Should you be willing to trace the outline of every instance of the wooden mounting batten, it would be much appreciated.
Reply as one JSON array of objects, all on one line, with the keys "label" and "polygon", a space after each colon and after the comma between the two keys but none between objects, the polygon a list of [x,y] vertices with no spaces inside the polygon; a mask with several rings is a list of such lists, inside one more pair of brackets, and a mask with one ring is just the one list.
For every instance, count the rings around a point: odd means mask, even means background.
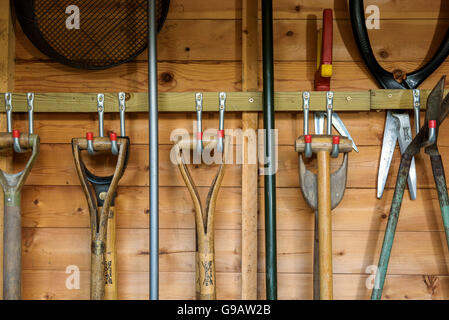
[{"label": "wooden mounting batten", "polygon": [[[367,91],[335,91],[333,110],[338,111],[348,111],[359,112],[375,110],[413,109],[413,103],[412,90],[371,90]],[[35,100],[35,112],[53,112],[57,113],[72,112],[82,113],[87,112],[97,112],[96,93],[36,93]],[[262,92],[227,92],[226,112],[262,112]],[[185,92],[181,93],[171,92],[159,93],[159,112],[195,112],[195,92]],[[276,111],[285,112],[302,111],[302,92],[279,92],[275,94]],[[127,93],[126,112],[147,112],[148,108],[147,93]],[[203,112],[218,112],[218,92],[203,92]],[[310,111],[325,111],[326,105],[326,92],[320,92],[312,91],[310,101]],[[13,112],[26,112],[26,93],[13,94]],[[105,98],[105,112],[118,112],[118,102],[117,93],[106,93]],[[428,94],[431,90],[421,90],[421,109],[425,111]],[[0,99],[0,112],[5,112],[4,99]],[[446,89],[445,94],[449,93]]]}]

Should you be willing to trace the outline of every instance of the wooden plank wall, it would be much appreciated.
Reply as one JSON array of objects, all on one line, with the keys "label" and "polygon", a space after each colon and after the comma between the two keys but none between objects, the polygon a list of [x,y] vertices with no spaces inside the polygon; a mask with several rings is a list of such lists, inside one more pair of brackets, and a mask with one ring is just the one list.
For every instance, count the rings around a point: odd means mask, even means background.
[{"label": "wooden plank wall", "polygon": [[[41,135],[41,154],[23,192],[23,298],[28,299],[87,299],[89,295],[89,247],[88,210],[75,172],[69,143],[72,137],[83,136],[87,130],[96,130],[96,114],[36,114],[35,130]],[[169,17],[159,37],[159,82],[161,91],[242,91],[241,38],[241,1],[202,0],[172,0]],[[368,112],[340,114],[359,146],[360,154],[350,154],[348,186],[344,200],[333,214],[333,249],[335,280],[335,299],[368,299],[371,291],[365,285],[369,275],[367,267],[377,263],[395,180],[395,173],[390,176],[384,198],[377,201],[375,187],[385,113]],[[275,90],[280,91],[312,90],[315,67],[316,29],[321,24],[321,8],[330,7],[335,9],[334,76],[332,86],[336,91],[378,88],[362,62],[352,38],[345,0],[276,0],[275,4]],[[417,156],[418,199],[412,202],[405,196],[384,293],[385,299],[449,299],[449,259],[429,162],[426,156]],[[302,132],[302,113],[279,113],[275,122],[279,130],[278,213],[278,267],[279,299],[310,299],[312,295],[312,256],[313,214],[302,198],[299,187],[296,154],[293,148],[294,139]],[[191,201],[177,168],[169,161],[170,133],[175,128],[193,129],[194,114],[160,114],[161,232],[161,299],[194,299],[194,213]],[[148,185],[147,114],[128,114],[127,127],[132,143],[130,164],[122,180],[116,207],[118,217],[119,299],[148,299]],[[422,1],[370,0],[366,4],[378,4],[381,15],[380,30],[370,30],[374,51],[382,65],[398,74],[419,67],[435,51],[449,24],[449,6],[445,0],[430,0],[423,6]],[[15,92],[143,92],[147,90],[146,54],[135,61],[106,71],[81,71],[55,64],[34,48],[17,27]],[[218,299],[239,299],[241,293],[241,165],[231,165],[226,173],[217,206],[216,243]],[[259,179],[259,298],[264,298],[264,284],[263,179]],[[214,173],[212,169],[199,165],[191,170],[204,199]],[[81,278],[80,289],[68,290],[65,285],[68,265],[79,266]],[[447,166],[449,157],[449,123],[441,128],[440,147]],[[430,89],[442,74],[449,74],[449,63],[445,63],[421,87]],[[227,113],[226,128],[241,128],[241,113]],[[105,130],[119,130],[118,115],[106,115]],[[112,158],[104,163],[94,161],[89,164],[101,172],[112,170]],[[215,128],[218,123],[217,114],[205,114],[205,128]],[[15,115],[16,127],[26,130],[25,115]],[[391,171],[397,173],[399,158],[396,152]],[[25,159],[17,156],[14,167],[18,169]]]}]

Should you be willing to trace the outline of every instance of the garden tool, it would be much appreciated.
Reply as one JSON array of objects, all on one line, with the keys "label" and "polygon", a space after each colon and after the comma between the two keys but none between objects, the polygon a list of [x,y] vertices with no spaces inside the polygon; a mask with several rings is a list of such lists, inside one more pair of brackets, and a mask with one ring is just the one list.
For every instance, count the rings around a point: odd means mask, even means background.
[{"label": "garden tool", "polygon": [[449,246],[449,200],[442,159],[437,144],[439,127],[448,115],[449,111],[449,94],[443,99],[445,77],[443,77],[432,91],[428,97],[426,115],[424,125],[416,136],[406,149],[402,155],[393,198],[384,238],[372,295],[370,299],[377,300],[381,298],[392,247],[406,183],[412,162],[413,156],[420,153],[421,148],[424,148],[425,153],[429,155],[432,167],[435,182],[448,246]]},{"label": "garden tool", "polygon": [[[120,136],[113,132],[109,133],[109,138],[104,137],[104,128],[103,124],[104,114],[104,95],[100,94],[97,96],[99,119],[99,136],[95,138],[93,132],[88,132],[85,138],[72,138],[72,149],[77,172],[88,203],[90,215],[91,237],[91,285],[90,296],[92,300],[117,299],[117,270],[116,263],[115,230],[116,219],[114,207],[118,184],[125,171],[128,162],[130,141],[125,132],[125,116],[124,93],[119,93],[121,134]],[[110,152],[117,157],[116,167],[113,175],[106,177],[97,176],[87,169],[82,159],[81,152],[86,150],[90,156],[104,155]]]},{"label": "garden tool", "polygon": [[13,149],[17,153],[23,153],[31,151],[31,155],[25,167],[21,172],[15,173],[6,173],[0,169],[0,181],[4,194],[4,231],[3,272],[3,296],[5,300],[21,300],[21,250],[22,244],[21,235],[22,231],[21,220],[21,190],[27,178],[30,173],[39,153],[40,141],[39,136],[34,134],[33,127],[34,97],[33,93],[27,93],[29,130],[28,134],[22,134],[17,130],[13,130],[12,111],[12,93],[5,93],[5,101],[7,120],[7,132],[0,133],[0,151],[5,151]]},{"label": "garden tool", "polygon": [[[333,299],[332,253],[332,223],[331,210],[339,204],[343,197],[346,185],[348,154],[353,148],[352,141],[348,137],[331,136],[332,120],[333,92],[328,91],[327,96],[327,135],[308,135],[308,128],[309,112],[308,105],[304,104],[304,135],[296,140],[295,148],[299,154],[299,171],[302,194],[309,206],[316,211],[315,228],[314,253],[314,299],[329,300]],[[306,158],[311,158],[313,154],[317,154],[318,168],[319,173],[315,174],[306,169],[303,159],[303,153]],[[343,162],[339,169],[331,174],[330,169],[330,157],[337,158],[340,153],[344,153]],[[304,91],[303,95],[305,102],[310,93]]]},{"label": "garden tool", "polygon": [[263,117],[264,133],[265,137],[264,142],[264,166],[263,170],[264,180],[265,223],[265,258],[266,296],[268,300],[277,300],[277,261],[276,238],[276,170],[277,166],[276,151],[276,141],[274,93],[274,67],[273,44],[273,7],[272,0],[262,0],[262,22],[263,82]]},{"label": "garden tool", "polygon": [[[377,62],[370,44],[365,21],[364,0],[350,0],[349,4],[352,27],[355,39],[360,52],[368,68],[382,88],[387,89],[415,89],[444,62],[449,53],[449,29],[444,38],[443,41],[431,60],[419,69],[402,77],[401,82],[396,81],[394,74],[387,71]],[[387,112],[377,183],[377,197],[381,198],[384,191],[396,143],[398,140],[401,153],[402,155],[412,140],[412,133],[409,115],[407,112],[397,110],[391,111]],[[410,172],[408,176],[408,183],[410,194],[412,200],[416,199],[416,172],[414,159],[411,159]],[[415,90],[414,98],[415,120],[415,132],[420,125],[419,112],[419,104],[415,103],[417,99]]]},{"label": "garden tool", "polygon": [[[196,237],[196,297],[200,300],[216,300],[216,294],[215,258],[214,241],[214,230],[215,210],[217,198],[225,171],[225,162],[229,146],[229,141],[224,137],[224,132],[219,129],[216,139],[196,139],[192,136],[187,139],[181,139],[175,142],[174,150],[178,167],[192,199],[195,211]],[[221,156],[218,170],[210,188],[206,201],[206,208],[204,209],[197,189],[184,160],[185,157],[190,154],[190,150],[195,150],[200,142],[202,145],[202,151],[199,156],[204,157],[205,154],[210,154],[212,150],[219,153]],[[223,152],[218,152],[219,138],[223,137]],[[225,100],[226,93],[220,93],[220,106],[224,106],[223,97]],[[224,118],[220,117],[220,128],[224,128]],[[197,98],[203,96],[200,94],[196,94]],[[198,132],[202,132],[200,126]],[[201,120],[201,115],[198,119]]]},{"label": "garden tool", "polygon": [[[332,9],[325,9],[323,12],[323,28],[318,31],[317,52],[317,70],[315,74],[315,91],[330,91],[330,82],[333,71],[332,64],[333,42],[333,13]],[[336,112],[333,112],[332,120],[332,124],[340,135],[347,137],[352,141],[353,139],[341,119]],[[324,134],[324,119],[327,113],[321,112],[315,112],[314,114],[315,134]],[[357,152],[359,151],[355,143],[353,142],[353,149]]]}]

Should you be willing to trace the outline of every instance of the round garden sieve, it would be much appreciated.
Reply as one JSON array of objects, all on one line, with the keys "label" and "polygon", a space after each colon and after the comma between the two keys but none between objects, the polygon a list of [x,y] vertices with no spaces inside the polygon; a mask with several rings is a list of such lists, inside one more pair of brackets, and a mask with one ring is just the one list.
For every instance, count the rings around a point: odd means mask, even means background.
[{"label": "round garden sieve", "polygon": [[[14,0],[16,14],[24,32],[33,44],[44,54],[54,60],[63,64],[82,69],[104,69],[124,63],[133,59],[145,50],[148,45],[148,0]],[[170,0],[156,0],[157,32],[161,29],[168,12]]]}]

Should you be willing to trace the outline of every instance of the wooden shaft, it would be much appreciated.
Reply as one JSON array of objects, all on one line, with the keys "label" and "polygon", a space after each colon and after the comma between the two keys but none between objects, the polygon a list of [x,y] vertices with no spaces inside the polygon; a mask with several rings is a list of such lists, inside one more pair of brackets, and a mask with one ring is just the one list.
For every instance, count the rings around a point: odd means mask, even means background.
[{"label": "wooden shaft", "polygon": [[105,242],[101,240],[93,240],[91,246],[91,300],[104,300],[105,288],[104,274],[105,266]]},{"label": "wooden shaft", "polygon": [[199,244],[198,252],[196,253],[197,265],[197,290],[197,299],[202,300],[216,300],[216,283],[215,266],[214,243],[214,236],[205,236],[200,240]]},{"label": "wooden shaft", "polygon": [[[257,161],[255,157],[257,150],[252,151],[251,146],[257,146],[257,141],[256,132],[258,125],[258,113],[245,113],[242,117],[242,123],[243,133],[247,130],[253,130],[255,135],[244,139],[244,162],[242,168],[242,300],[257,300],[257,264],[258,252],[257,229],[258,225],[257,220],[258,196],[258,166],[257,162],[249,164],[249,160],[253,160]],[[253,159],[250,156],[254,155]]]},{"label": "wooden shaft", "polygon": [[21,256],[21,224],[20,195],[19,191],[14,194],[5,194],[4,221],[4,255],[3,259],[4,263],[3,270],[3,298],[6,300],[21,300],[21,275],[22,271]]},{"label": "wooden shaft", "polygon": [[319,249],[320,285],[320,300],[333,300],[333,286],[332,263],[332,227],[331,204],[330,173],[330,156],[328,152],[324,151],[319,151],[317,155],[318,167],[318,218],[319,240]]},{"label": "wooden shaft", "polygon": [[117,260],[116,237],[116,221],[115,208],[110,206],[107,228],[106,240],[105,263],[105,293],[104,300],[117,300]]}]

